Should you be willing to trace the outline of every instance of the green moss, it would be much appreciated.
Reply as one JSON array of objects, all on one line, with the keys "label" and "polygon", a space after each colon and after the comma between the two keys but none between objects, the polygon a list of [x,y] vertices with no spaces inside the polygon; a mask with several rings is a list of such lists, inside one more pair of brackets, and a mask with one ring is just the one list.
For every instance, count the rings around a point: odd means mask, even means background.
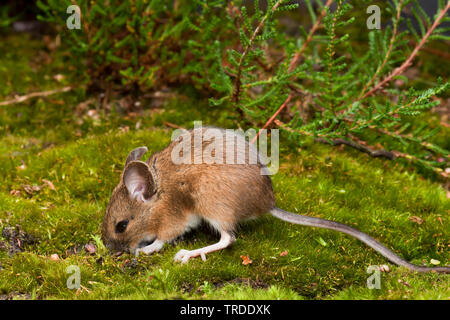
[{"label": "green moss", "polygon": [[[20,224],[24,230],[38,237],[40,241],[12,257],[3,254],[0,291],[34,292],[38,298],[232,298],[334,298],[387,298],[416,298],[427,297],[423,290],[415,295],[408,286],[397,286],[396,281],[403,278],[412,286],[431,288],[430,296],[438,298],[446,296],[447,278],[441,275],[417,275],[406,273],[399,277],[394,265],[392,274],[383,274],[387,285],[384,291],[371,291],[365,288],[368,265],[388,263],[383,258],[359,242],[344,235],[328,231],[290,225],[270,217],[242,226],[238,233],[237,242],[229,249],[209,255],[207,261],[195,260],[183,266],[173,263],[172,258],[180,248],[192,249],[218,241],[213,234],[197,231],[175,247],[168,246],[161,253],[137,259],[137,267],[129,268],[121,266],[132,256],[114,258],[105,253],[92,256],[84,252],[75,256],[66,256],[66,251],[75,245],[93,242],[92,236],[98,236],[103,213],[111,191],[117,182],[126,155],[130,149],[140,145],[147,145],[152,153],[169,142],[170,132],[164,129],[143,130],[124,133],[110,133],[83,139],[44,151],[39,155],[29,155],[25,162],[26,168],[17,172],[9,181],[12,188],[22,191],[20,196],[14,198],[4,184],[0,196],[0,212],[1,226]],[[273,178],[279,206],[292,211],[339,221],[356,227],[374,236],[406,258],[417,263],[439,260],[443,264],[448,263],[449,255],[445,250],[448,201],[441,187],[406,171],[385,167],[385,162],[356,154],[352,155],[324,146],[312,146],[302,151],[300,155],[282,160],[282,169]],[[73,263],[82,269],[82,284],[86,289],[80,293],[67,289],[65,268]],[[55,190],[45,187],[31,196],[21,189],[22,184],[41,185],[43,178],[53,182]],[[233,284],[233,280],[242,278],[260,280],[271,289],[252,288],[241,284]],[[240,255],[248,255],[254,262],[250,265],[242,265]],[[410,216],[419,216],[424,222],[420,225],[409,220]],[[50,255],[56,253],[61,257],[62,261],[51,261]],[[182,290],[186,286],[196,288],[187,293]],[[212,284],[210,289],[204,289],[204,282]],[[286,249],[288,255],[279,256]],[[225,287],[216,285],[229,282]]]},{"label": "green moss", "polygon": [[[127,254],[117,257],[108,254],[99,241],[101,220],[112,190],[117,184],[127,153],[134,148],[145,144],[151,153],[161,149],[170,141],[171,131],[164,123],[171,122],[184,127],[191,127],[194,120],[202,120],[204,124],[234,128],[234,123],[223,109],[209,109],[206,102],[186,98],[167,101],[163,112],[148,111],[133,119],[121,117],[117,114],[102,114],[96,123],[87,120],[81,122],[73,112],[76,105],[87,98],[84,92],[78,90],[46,99],[31,100],[13,107],[0,109],[0,173],[3,182],[0,186],[0,229],[19,224],[23,231],[36,237],[38,241],[23,247],[23,251],[10,256],[5,249],[0,249],[0,294],[16,292],[29,294],[31,298],[48,299],[367,299],[449,299],[449,276],[434,274],[413,274],[390,264],[382,257],[355,239],[335,232],[291,225],[269,216],[241,226],[237,234],[237,240],[231,248],[208,255],[207,260],[195,259],[184,265],[173,263],[173,257],[178,250],[198,248],[217,241],[217,236],[204,230],[194,231],[176,245],[168,245],[158,254],[136,258]],[[281,133],[281,168],[273,178],[278,206],[286,210],[347,223],[373,236],[405,258],[415,263],[430,265],[431,258],[440,261],[441,265],[449,265],[448,238],[448,215],[450,204],[440,183],[425,179],[401,163],[371,158],[348,148],[340,149],[318,144],[306,144],[296,151]],[[39,80],[50,71],[46,68],[35,71],[26,63],[35,50],[42,50],[38,42],[26,42],[21,44],[12,51],[27,48],[31,51],[19,56],[1,51],[4,59],[18,59],[17,68],[2,62],[1,67],[9,75],[0,94],[5,98],[16,84],[25,93],[33,90],[51,88],[54,84]],[[366,287],[368,265],[388,264],[392,272],[382,273],[381,290],[371,290]],[[77,290],[68,289],[66,283],[70,274],[65,271],[70,265],[79,266],[81,274],[81,289]],[[98,251],[91,255],[81,247],[88,243],[97,244]],[[253,262],[248,265],[242,265],[241,255],[248,255]],[[412,215],[421,218],[421,225],[411,220]],[[64,107],[53,101],[64,98]],[[74,247],[82,249],[76,254],[70,254]],[[17,73],[23,74],[21,78],[32,80],[21,82]],[[59,260],[51,260],[52,254],[58,254]],[[446,131],[441,139],[449,139]],[[45,180],[52,182],[53,189]]]}]

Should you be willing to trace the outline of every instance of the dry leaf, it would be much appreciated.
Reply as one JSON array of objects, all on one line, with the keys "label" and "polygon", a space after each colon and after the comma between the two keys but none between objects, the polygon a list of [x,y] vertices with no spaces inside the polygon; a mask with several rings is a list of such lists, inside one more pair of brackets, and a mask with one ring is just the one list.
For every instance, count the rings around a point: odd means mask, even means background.
[{"label": "dry leaf", "polygon": [[23,170],[27,168],[27,167],[23,161],[22,161],[21,165],[16,168],[19,170]]},{"label": "dry leaf", "polygon": [[52,77],[58,82],[61,82],[65,77],[65,76],[61,74],[57,74]]},{"label": "dry leaf", "polygon": [[419,217],[415,216],[412,216],[408,218],[413,222],[414,222],[420,225],[423,223],[423,219],[422,219]]},{"label": "dry leaf", "polygon": [[249,258],[248,254],[247,256],[240,255],[242,256],[240,256],[242,260],[242,264],[245,265],[251,264],[253,261]]},{"label": "dry leaf", "polygon": [[50,181],[46,179],[42,179],[42,180],[51,190],[55,190],[54,184]]},{"label": "dry leaf", "polygon": [[58,105],[64,105],[66,102],[63,100],[49,100],[50,103]]},{"label": "dry leaf", "polygon": [[125,133],[129,131],[129,126],[125,126],[123,127],[119,127],[119,131],[122,133]]},{"label": "dry leaf", "polygon": [[406,281],[404,281],[401,279],[396,280],[398,281],[398,283],[402,284],[408,287],[410,287],[410,284]]},{"label": "dry leaf", "polygon": [[91,109],[87,111],[87,116],[94,120],[99,120],[100,118],[100,116],[96,109]]},{"label": "dry leaf", "polygon": [[23,185],[20,186],[24,189],[24,191],[27,193],[31,195],[35,192],[40,191],[42,188],[39,186]]},{"label": "dry leaf", "polygon": [[59,254],[54,253],[56,254],[52,254],[50,257],[50,260],[55,261],[59,261],[60,259],[58,255]]},{"label": "dry leaf", "polygon": [[380,265],[379,268],[380,271],[383,272],[390,272],[390,269],[388,265]]},{"label": "dry leaf", "polygon": [[96,101],[94,98],[91,98],[83,102],[79,103],[75,109],[75,114],[80,116],[86,112],[86,110],[88,110],[90,105],[95,105]]},{"label": "dry leaf", "polygon": [[285,250],[279,254],[281,255],[279,256],[285,256],[289,253]]},{"label": "dry leaf", "polygon": [[431,258],[430,263],[434,265],[439,265],[440,263],[440,261],[438,260],[432,259]]},{"label": "dry leaf", "polygon": [[10,195],[19,196],[20,196],[21,192],[18,190],[11,190],[10,193]]},{"label": "dry leaf", "polygon": [[85,245],[85,250],[91,254],[95,254],[97,251],[97,249],[95,245],[93,244],[89,244],[91,243]]}]

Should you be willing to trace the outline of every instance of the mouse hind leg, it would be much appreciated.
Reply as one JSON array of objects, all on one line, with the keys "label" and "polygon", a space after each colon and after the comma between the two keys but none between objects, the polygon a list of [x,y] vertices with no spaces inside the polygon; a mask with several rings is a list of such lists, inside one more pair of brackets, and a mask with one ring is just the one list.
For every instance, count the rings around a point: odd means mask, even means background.
[{"label": "mouse hind leg", "polygon": [[206,254],[220,250],[221,250],[231,245],[235,240],[235,238],[232,232],[222,230],[220,233],[220,239],[218,243],[201,248],[193,250],[187,250],[183,249],[178,252],[174,257],[174,261],[184,263],[188,262],[192,258],[200,256],[204,262],[206,259]]}]

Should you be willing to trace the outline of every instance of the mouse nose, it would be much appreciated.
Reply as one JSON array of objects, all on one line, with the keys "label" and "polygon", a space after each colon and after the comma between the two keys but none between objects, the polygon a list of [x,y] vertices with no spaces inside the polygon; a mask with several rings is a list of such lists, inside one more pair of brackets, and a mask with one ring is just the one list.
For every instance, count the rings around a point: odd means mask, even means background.
[{"label": "mouse nose", "polygon": [[103,240],[103,244],[104,243],[106,248],[111,252],[129,252],[129,247],[128,243],[116,240],[117,239],[108,238],[110,239]]}]

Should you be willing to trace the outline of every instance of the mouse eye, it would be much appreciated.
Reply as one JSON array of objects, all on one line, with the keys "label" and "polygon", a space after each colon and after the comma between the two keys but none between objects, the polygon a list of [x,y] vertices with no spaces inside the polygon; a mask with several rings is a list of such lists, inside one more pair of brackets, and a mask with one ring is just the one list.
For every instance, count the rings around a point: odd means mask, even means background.
[{"label": "mouse eye", "polygon": [[116,224],[115,231],[117,233],[123,233],[126,229],[129,222],[127,219],[125,220],[123,220]]}]

